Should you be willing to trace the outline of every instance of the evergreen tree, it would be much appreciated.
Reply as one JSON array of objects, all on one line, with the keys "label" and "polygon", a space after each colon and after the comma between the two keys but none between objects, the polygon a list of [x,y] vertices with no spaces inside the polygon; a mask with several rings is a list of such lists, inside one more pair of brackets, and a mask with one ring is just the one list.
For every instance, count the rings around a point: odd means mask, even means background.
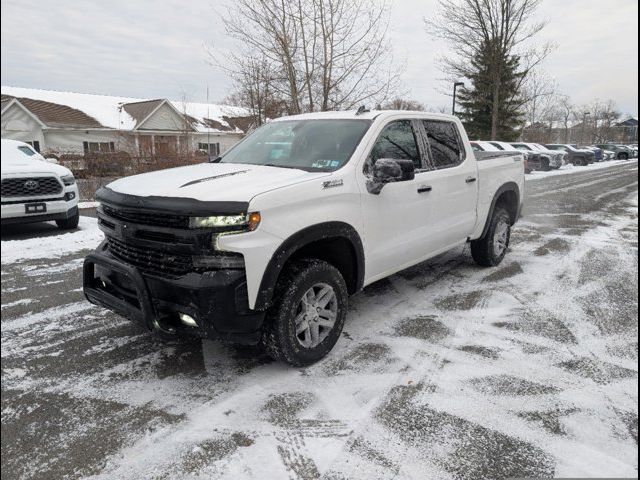
[{"label": "evergreen tree", "polygon": [[468,80],[471,85],[469,89],[464,89],[460,92],[459,103],[461,110],[459,114],[471,138],[487,139],[492,138],[492,121],[494,108],[498,109],[498,129],[496,139],[507,141],[516,140],[523,122],[522,101],[519,94],[522,81],[525,73],[519,70],[521,60],[515,55],[502,55],[499,48],[494,48],[490,42],[485,42],[476,57],[471,59],[467,75]]}]

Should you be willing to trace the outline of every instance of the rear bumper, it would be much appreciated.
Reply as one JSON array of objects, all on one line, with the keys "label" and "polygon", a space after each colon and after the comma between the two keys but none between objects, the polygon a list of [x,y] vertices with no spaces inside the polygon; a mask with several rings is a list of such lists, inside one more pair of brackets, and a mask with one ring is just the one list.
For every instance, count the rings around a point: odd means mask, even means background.
[{"label": "rear bumper", "polygon": [[[241,270],[221,270],[202,273],[190,273],[181,277],[172,279],[149,276],[111,256],[107,250],[100,248],[84,260],[84,293],[88,300],[144,325],[148,328],[174,334],[186,334],[203,338],[218,339],[243,344],[255,344],[259,342],[265,313],[249,310],[245,273]],[[196,321],[197,327],[185,325],[180,320],[177,314],[187,314]]]}]

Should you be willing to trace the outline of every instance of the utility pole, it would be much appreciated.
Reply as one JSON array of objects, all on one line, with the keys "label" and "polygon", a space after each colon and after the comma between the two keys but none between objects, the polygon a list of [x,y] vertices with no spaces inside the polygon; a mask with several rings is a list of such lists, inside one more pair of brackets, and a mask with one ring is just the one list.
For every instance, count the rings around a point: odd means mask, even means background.
[{"label": "utility pole", "polygon": [[464,87],[464,82],[455,82],[453,86],[453,96],[452,113],[455,117],[456,111],[456,104],[457,88],[460,87]]}]

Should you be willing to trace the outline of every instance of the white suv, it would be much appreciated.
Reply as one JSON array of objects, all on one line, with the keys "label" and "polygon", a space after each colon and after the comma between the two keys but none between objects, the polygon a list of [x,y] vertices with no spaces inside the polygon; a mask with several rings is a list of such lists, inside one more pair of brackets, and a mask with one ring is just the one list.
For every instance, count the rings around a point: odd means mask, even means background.
[{"label": "white suv", "polygon": [[1,139],[1,225],[55,221],[60,229],[73,229],[77,227],[79,219],[78,204],[79,193],[74,176],[69,169],[46,160],[29,145],[23,142],[6,139]]}]

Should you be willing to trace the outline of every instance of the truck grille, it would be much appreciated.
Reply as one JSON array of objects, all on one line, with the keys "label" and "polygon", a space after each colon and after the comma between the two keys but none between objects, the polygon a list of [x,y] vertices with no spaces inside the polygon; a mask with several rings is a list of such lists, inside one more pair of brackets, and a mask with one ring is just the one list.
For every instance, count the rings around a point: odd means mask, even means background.
[{"label": "truck grille", "polygon": [[178,215],[152,213],[142,210],[125,210],[113,208],[106,205],[102,205],[102,209],[105,215],[123,221],[138,224],[163,227],[185,229],[189,227],[189,217]]},{"label": "truck grille", "polygon": [[128,264],[138,268],[141,272],[156,276],[171,278],[177,278],[190,272],[194,271],[193,263],[191,256],[185,255],[178,255],[144,247],[138,247],[129,243],[125,243],[112,237],[107,237],[108,245],[108,249],[113,256]]},{"label": "truck grille", "polygon": [[61,194],[63,188],[62,184],[54,177],[23,177],[21,178],[7,178],[2,180],[1,185],[1,195],[3,198],[20,197],[35,197]]}]

